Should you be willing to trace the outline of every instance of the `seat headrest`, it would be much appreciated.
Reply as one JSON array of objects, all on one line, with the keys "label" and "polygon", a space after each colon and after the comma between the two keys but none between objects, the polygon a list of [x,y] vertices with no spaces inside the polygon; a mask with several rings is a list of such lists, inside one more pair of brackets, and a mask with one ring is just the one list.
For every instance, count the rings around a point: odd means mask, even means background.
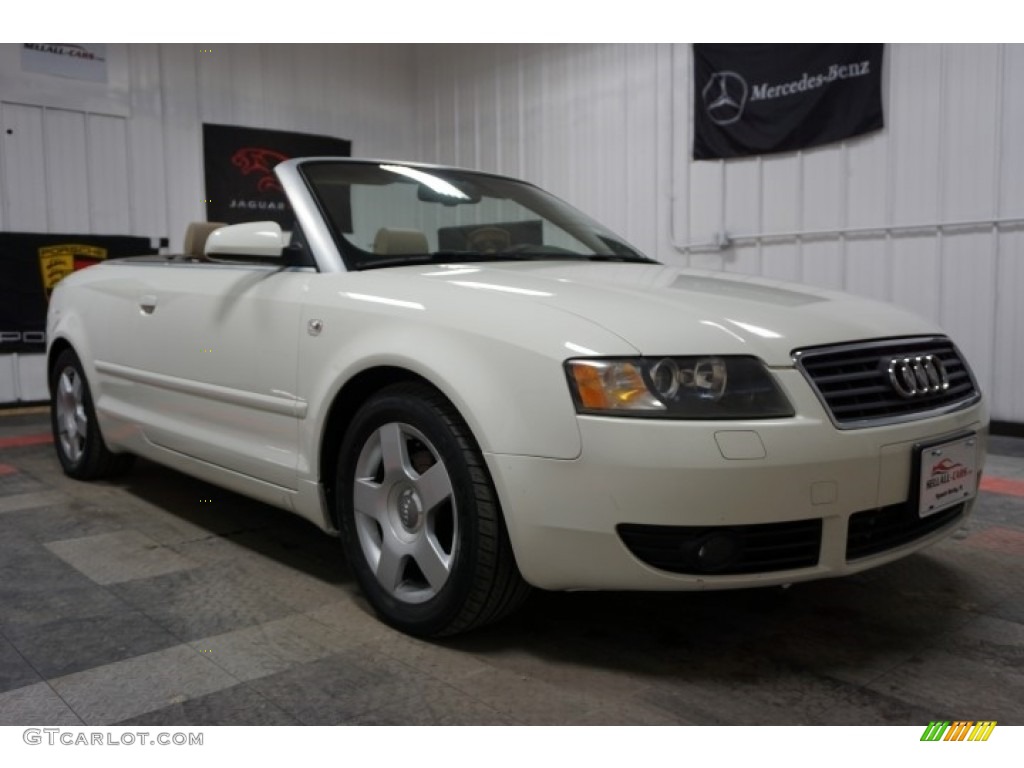
[{"label": "seat headrest", "polygon": [[398,255],[425,254],[430,252],[426,235],[422,231],[407,229],[396,229],[380,228],[377,233],[374,241],[373,252],[379,255]]},{"label": "seat headrest", "polygon": [[206,242],[210,234],[217,229],[228,225],[222,222],[191,222],[187,228],[184,240],[183,254],[187,257],[203,260],[207,259],[204,251]]}]

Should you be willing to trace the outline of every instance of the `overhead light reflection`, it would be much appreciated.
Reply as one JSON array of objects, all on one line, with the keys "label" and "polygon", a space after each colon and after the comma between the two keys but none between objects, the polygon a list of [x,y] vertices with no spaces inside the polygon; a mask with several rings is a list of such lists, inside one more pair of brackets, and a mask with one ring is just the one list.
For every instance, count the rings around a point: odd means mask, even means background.
[{"label": "overhead light reflection", "polygon": [[425,306],[418,302],[407,301],[372,295],[361,294],[348,292],[339,292],[340,294],[348,297],[354,300],[382,304],[404,308],[420,310],[425,310]]},{"label": "overhead light reflection", "polygon": [[395,165],[381,164],[381,169],[408,177],[428,187],[438,194],[457,199],[470,200],[469,196],[447,181],[418,169]]},{"label": "overhead light reflection", "polygon": [[707,320],[704,320],[699,323],[707,326],[716,328],[728,334],[742,343],[746,343],[746,340],[741,336],[730,329],[724,326],[719,323]]},{"label": "overhead light reflection", "polygon": [[781,334],[762,327],[751,324],[733,320],[727,319],[728,322],[740,328],[763,338],[774,339],[784,338]]},{"label": "overhead light reflection", "polygon": [[572,352],[584,355],[593,356],[599,355],[599,352],[581,345],[576,344],[572,342],[565,342],[564,346]]},{"label": "overhead light reflection", "polygon": [[553,293],[502,285],[468,281],[453,281],[452,284],[470,288],[529,296],[540,297],[550,297],[555,295]]},{"label": "overhead light reflection", "polygon": [[470,268],[460,268],[422,273],[422,276],[453,276],[476,273],[481,271],[480,268]]}]

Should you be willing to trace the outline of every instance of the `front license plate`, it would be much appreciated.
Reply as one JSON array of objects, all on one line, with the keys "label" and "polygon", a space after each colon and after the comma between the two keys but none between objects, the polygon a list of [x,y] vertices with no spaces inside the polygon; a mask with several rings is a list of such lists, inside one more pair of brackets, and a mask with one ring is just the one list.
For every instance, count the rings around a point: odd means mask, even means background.
[{"label": "front license plate", "polygon": [[978,483],[978,462],[977,437],[972,434],[952,441],[920,448],[919,463],[918,514],[923,518],[972,498],[976,495]]}]

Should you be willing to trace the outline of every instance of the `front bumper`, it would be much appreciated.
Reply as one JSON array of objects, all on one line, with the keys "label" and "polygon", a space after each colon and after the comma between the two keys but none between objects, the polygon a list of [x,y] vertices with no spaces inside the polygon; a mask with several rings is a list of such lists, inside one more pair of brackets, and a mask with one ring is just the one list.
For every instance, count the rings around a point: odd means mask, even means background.
[{"label": "front bumper", "polygon": [[[528,582],[546,589],[677,590],[718,589],[789,583],[853,573],[903,557],[954,532],[970,513],[973,502],[965,503],[962,513],[936,517],[936,524],[894,540],[893,546],[861,556],[847,557],[851,517],[861,512],[852,529],[883,512],[915,517],[917,512],[906,508],[911,495],[914,446],[972,432],[978,436],[979,468],[987,437],[987,417],[981,403],[962,411],[898,425],[843,431],[835,429],[812,395],[800,398],[802,387],[796,371],[779,374],[796,406],[797,417],[767,421],[727,422],[666,421],[581,416],[578,420],[583,448],[580,458],[570,461],[500,454],[485,456],[501,501],[519,567]],[[679,573],[653,566],[638,557],[626,545],[618,527],[660,526],[722,528],[792,523],[820,521],[820,549],[809,565],[778,570],[720,574]]]}]

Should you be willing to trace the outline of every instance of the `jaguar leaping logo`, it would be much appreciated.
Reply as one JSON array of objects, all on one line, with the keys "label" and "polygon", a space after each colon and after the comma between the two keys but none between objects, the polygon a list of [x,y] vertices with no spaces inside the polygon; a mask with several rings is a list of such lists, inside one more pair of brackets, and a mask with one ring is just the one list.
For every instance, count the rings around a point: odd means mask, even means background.
[{"label": "jaguar leaping logo", "polygon": [[271,149],[254,147],[246,147],[236,150],[231,159],[232,164],[240,169],[241,173],[247,176],[254,173],[261,174],[257,182],[257,189],[261,192],[273,190],[281,191],[282,188],[274,175],[272,170],[278,163],[288,159],[288,156]]},{"label": "jaguar leaping logo", "polygon": [[743,77],[734,72],[727,71],[713,73],[702,91],[702,99],[709,118],[718,125],[726,125],[736,122],[741,117],[747,101],[749,88]]}]

